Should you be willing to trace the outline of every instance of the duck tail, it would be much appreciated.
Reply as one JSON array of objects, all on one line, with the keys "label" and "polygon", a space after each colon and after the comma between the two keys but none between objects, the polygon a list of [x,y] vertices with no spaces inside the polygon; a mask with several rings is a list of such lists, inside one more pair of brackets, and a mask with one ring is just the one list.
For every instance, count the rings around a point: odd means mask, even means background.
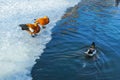
[{"label": "duck tail", "polygon": [[29,29],[26,24],[22,24],[18,25],[20,26],[22,30],[29,30]]}]

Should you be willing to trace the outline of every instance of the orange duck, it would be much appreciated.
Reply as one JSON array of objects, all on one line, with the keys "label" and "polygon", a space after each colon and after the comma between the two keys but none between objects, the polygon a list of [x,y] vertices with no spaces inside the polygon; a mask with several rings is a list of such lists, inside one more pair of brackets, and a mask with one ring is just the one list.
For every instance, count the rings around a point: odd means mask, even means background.
[{"label": "orange duck", "polygon": [[42,17],[44,18],[40,18],[36,19],[35,23],[37,23],[41,26],[43,27],[41,28],[45,28],[45,24],[46,26],[49,22],[49,18],[46,16]]},{"label": "orange duck", "polygon": [[33,37],[36,35],[38,35],[36,34],[40,32],[40,28],[38,24],[36,23],[32,24],[22,24],[18,25],[20,26],[22,30],[26,30],[30,35],[31,33],[32,38]]}]

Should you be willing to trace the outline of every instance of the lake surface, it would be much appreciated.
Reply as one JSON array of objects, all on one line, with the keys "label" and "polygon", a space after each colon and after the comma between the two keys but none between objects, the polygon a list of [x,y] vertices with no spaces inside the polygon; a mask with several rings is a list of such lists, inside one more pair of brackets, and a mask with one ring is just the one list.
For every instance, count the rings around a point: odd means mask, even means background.
[{"label": "lake surface", "polygon": [[[36,60],[37,63],[35,65],[32,70],[32,74],[33,80],[120,80],[120,63],[119,65],[120,57],[120,11],[120,7],[115,7],[112,0],[94,0],[86,1],[88,0],[84,0],[81,2],[76,6],[70,9],[68,9],[66,13],[61,20],[57,22],[55,27],[52,30],[52,40],[47,44],[43,54],[39,57],[41,58]],[[86,58],[84,53],[89,47],[92,42],[95,42],[97,50],[97,55],[92,58]]]}]

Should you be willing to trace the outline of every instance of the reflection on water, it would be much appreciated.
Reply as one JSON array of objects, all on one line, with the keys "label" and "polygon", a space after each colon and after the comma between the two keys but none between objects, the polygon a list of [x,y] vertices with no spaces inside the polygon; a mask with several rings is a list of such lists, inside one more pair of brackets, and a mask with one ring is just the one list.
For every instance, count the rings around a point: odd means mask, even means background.
[{"label": "reflection on water", "polygon": [[[41,60],[37,60],[37,64],[34,67],[32,71],[33,80],[40,80],[38,79],[45,80],[119,80],[120,68],[119,70],[120,64],[119,65],[118,62],[120,58],[120,53],[119,55],[120,49],[119,50],[120,46],[119,47],[120,41],[120,34],[119,36],[120,30],[120,26],[119,28],[120,22],[120,9],[113,6],[112,7],[113,3],[112,0],[90,0],[92,1],[83,0],[83,2],[82,2],[73,8],[75,10],[69,9],[69,10],[62,19],[63,20],[59,21],[53,30],[52,39],[47,45],[47,47],[44,52],[40,59]],[[84,50],[85,52],[93,40],[96,44],[97,50],[97,55],[94,57],[89,59],[85,57],[84,52]]]}]

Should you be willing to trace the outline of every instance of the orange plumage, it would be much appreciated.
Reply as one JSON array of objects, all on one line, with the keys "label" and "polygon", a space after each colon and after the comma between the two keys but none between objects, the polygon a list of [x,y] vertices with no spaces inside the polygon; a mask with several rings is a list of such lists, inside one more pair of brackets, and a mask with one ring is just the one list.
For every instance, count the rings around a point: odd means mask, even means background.
[{"label": "orange plumage", "polygon": [[34,29],[33,30],[33,31],[32,33],[29,29],[28,32],[31,34],[35,34],[40,32],[40,27],[36,24],[26,24],[28,28]]},{"label": "orange plumage", "polygon": [[42,26],[43,26],[49,23],[49,18],[46,16],[42,17],[44,18],[40,18],[36,19],[35,23],[37,23],[41,25]]}]

